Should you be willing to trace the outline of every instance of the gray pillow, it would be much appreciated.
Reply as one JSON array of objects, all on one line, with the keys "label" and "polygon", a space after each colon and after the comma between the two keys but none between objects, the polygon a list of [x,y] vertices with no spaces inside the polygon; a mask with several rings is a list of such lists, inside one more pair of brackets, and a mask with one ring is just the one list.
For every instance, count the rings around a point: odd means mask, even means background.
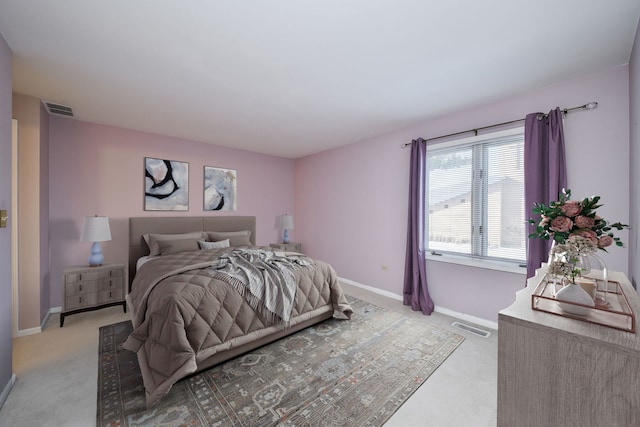
[{"label": "gray pillow", "polygon": [[160,255],[168,255],[177,253],[181,252],[192,251],[200,250],[198,239],[172,239],[170,240],[163,240],[159,241],[159,247]]},{"label": "gray pillow", "polygon": [[200,231],[196,232],[173,234],[145,234],[142,236],[148,246],[150,251],[149,256],[155,256],[160,255],[159,245],[159,241],[174,240],[193,239],[202,240],[206,238],[206,233]]},{"label": "gray pillow", "polygon": [[230,246],[234,247],[241,246],[251,246],[250,235],[251,237],[251,231],[247,230],[242,231],[224,232],[215,232],[209,231],[207,233],[209,240],[215,242],[227,239],[230,241]]}]

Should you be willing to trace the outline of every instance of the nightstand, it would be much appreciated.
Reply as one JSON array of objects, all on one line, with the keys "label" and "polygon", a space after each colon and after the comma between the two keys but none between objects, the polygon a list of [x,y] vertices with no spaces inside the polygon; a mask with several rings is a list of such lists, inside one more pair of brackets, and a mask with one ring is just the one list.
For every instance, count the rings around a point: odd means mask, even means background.
[{"label": "nightstand", "polygon": [[125,265],[121,263],[114,263],[96,267],[82,266],[64,268],[62,278],[62,310],[60,316],[60,327],[63,326],[65,316],[87,311],[95,310],[121,304],[126,314]]},{"label": "nightstand", "polygon": [[298,252],[302,253],[302,247],[301,243],[291,242],[289,243],[272,243],[271,242],[270,247],[283,251]]}]

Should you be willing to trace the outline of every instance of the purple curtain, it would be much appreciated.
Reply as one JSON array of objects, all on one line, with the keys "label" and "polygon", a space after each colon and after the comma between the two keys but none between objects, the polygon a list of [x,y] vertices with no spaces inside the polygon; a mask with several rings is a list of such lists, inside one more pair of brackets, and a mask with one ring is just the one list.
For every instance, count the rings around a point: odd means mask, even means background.
[{"label": "purple curtain", "polygon": [[427,289],[426,268],[424,245],[425,205],[426,163],[426,142],[422,139],[418,139],[411,142],[410,183],[409,206],[405,273],[403,295],[403,303],[416,311],[421,311],[424,315],[430,315],[435,307]]},{"label": "purple curtain", "polygon": [[[547,204],[553,200],[557,200],[562,191],[567,185],[567,181],[562,114],[561,109],[557,108],[545,116],[540,113],[527,114],[525,121],[525,140],[524,153],[525,167],[524,171],[525,181],[525,219],[534,218],[532,212],[534,202]],[[527,278],[534,276],[541,263],[547,261],[551,242],[543,239],[527,239]],[[527,235],[535,231],[535,227],[531,224],[527,224]]]}]

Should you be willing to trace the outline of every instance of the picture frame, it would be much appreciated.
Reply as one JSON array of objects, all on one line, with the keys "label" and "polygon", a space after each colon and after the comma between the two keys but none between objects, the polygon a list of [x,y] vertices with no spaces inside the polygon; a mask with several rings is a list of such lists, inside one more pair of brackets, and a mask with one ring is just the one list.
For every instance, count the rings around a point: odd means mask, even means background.
[{"label": "picture frame", "polygon": [[189,164],[186,162],[162,159],[151,157],[145,157],[145,172],[144,211],[188,211],[189,207]]},{"label": "picture frame", "polygon": [[237,211],[237,171],[234,169],[230,169],[207,166],[204,166],[203,183],[203,211]]}]

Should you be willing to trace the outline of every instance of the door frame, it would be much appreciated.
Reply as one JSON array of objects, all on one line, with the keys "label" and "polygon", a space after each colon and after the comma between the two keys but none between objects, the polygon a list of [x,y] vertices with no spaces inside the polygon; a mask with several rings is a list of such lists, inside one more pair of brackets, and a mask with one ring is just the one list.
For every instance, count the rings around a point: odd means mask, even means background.
[{"label": "door frame", "polygon": [[19,299],[18,240],[18,140],[18,121],[12,118],[11,127],[12,139],[11,160],[11,216],[10,220],[11,228],[11,260],[12,306],[13,320],[12,331],[13,337],[17,337],[19,330]]}]

